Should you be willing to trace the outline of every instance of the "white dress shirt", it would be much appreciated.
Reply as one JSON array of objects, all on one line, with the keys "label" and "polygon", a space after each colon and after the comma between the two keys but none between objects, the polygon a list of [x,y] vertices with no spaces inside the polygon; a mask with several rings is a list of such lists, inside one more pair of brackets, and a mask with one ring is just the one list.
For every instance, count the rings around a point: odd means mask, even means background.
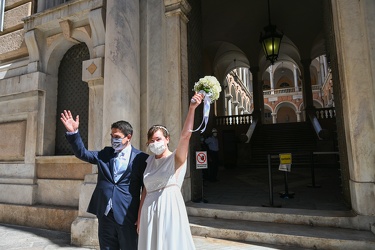
[{"label": "white dress shirt", "polygon": [[[113,165],[114,163],[113,170],[113,177],[116,184],[126,170],[128,166],[131,153],[131,145],[127,145],[122,151],[118,152],[117,156],[113,159]],[[106,208],[105,215],[109,215],[108,214],[112,207],[112,199],[110,198]],[[119,163],[118,168],[116,168],[116,161]]]}]

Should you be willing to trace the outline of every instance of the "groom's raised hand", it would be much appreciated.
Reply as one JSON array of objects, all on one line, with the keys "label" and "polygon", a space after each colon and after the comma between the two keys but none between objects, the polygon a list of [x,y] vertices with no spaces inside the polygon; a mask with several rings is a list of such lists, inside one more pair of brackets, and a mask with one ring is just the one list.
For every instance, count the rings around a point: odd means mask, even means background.
[{"label": "groom's raised hand", "polygon": [[65,112],[61,113],[61,117],[60,119],[64,125],[67,131],[70,132],[74,132],[78,129],[79,125],[79,115],[76,116],[76,120],[74,120],[70,111],[71,110],[65,110],[63,111]]}]

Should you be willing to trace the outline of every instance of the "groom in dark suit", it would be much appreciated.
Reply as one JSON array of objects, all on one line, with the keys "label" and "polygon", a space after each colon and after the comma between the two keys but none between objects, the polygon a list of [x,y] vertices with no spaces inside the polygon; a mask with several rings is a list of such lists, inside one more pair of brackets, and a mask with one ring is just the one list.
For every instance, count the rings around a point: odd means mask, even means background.
[{"label": "groom in dark suit", "polygon": [[70,144],[76,157],[82,160],[98,166],[98,175],[97,184],[92,196],[87,212],[97,215],[98,221],[98,233],[100,249],[108,249],[137,250],[137,245],[138,237],[135,224],[137,220],[140,197],[140,190],[143,185],[143,173],[145,169],[148,155],[133,147],[130,143],[133,132],[132,126],[127,121],[120,121],[116,122],[111,125],[111,141],[112,147],[106,147],[100,151],[90,151],[85,148],[78,130],[79,124],[79,116],[74,120],[70,111],[65,110],[61,115],[61,120],[67,130],[66,137]]}]

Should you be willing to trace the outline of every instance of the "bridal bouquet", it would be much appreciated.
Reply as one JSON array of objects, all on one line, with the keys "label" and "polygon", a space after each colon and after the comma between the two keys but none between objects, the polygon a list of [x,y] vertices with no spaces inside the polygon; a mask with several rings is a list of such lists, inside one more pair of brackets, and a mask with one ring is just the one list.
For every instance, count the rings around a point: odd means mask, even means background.
[{"label": "bridal bouquet", "polygon": [[195,132],[199,130],[201,126],[205,123],[205,125],[201,132],[202,134],[205,130],[208,122],[208,120],[210,109],[210,104],[217,100],[219,98],[221,90],[222,90],[220,84],[217,79],[213,76],[205,76],[204,78],[200,78],[198,82],[196,82],[194,86],[193,91],[204,94],[204,114],[202,122],[198,128],[194,130],[191,130],[191,132]]},{"label": "bridal bouquet", "polygon": [[221,91],[221,87],[220,84],[217,79],[213,76],[205,76],[204,78],[200,78],[199,81],[195,83],[193,90],[196,92],[205,94],[206,97],[207,95],[210,99],[210,103],[212,103],[218,99]]}]

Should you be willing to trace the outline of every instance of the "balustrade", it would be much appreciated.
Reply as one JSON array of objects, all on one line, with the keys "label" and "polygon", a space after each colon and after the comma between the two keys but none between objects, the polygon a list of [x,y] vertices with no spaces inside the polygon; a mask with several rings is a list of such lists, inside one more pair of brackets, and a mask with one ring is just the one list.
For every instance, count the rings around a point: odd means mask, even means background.
[{"label": "balustrade", "polygon": [[272,90],[274,91],[268,90],[263,91],[263,94],[266,95],[272,95],[270,94],[274,95],[287,93],[291,93],[303,91],[301,90],[303,89],[299,88],[299,91],[296,91],[294,87],[290,88],[286,88],[276,89]]},{"label": "balustrade", "polygon": [[331,108],[320,108],[315,110],[315,114],[318,120],[319,119],[334,119],[336,116],[335,108],[333,107],[329,107]]},{"label": "balustrade", "polygon": [[244,114],[242,115],[224,116],[218,116],[214,119],[216,119],[216,124],[217,126],[234,125],[242,125],[251,124],[253,120],[253,116],[250,114]]}]

